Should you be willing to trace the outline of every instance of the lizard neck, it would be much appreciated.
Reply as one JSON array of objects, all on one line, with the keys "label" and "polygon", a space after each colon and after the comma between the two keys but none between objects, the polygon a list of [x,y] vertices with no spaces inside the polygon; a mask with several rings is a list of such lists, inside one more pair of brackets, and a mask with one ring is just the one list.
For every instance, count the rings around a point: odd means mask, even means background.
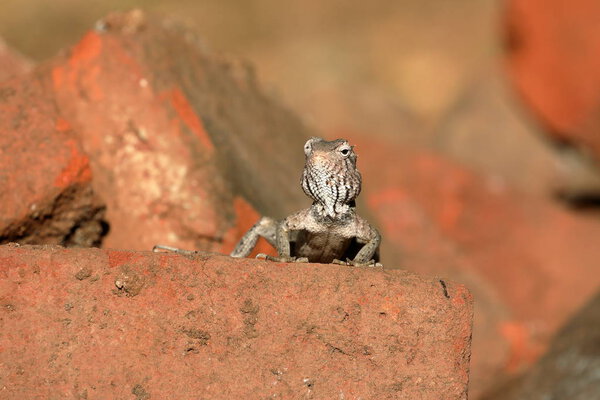
[{"label": "lizard neck", "polygon": [[318,221],[327,222],[342,222],[350,220],[355,216],[355,201],[346,204],[338,203],[328,204],[314,201],[311,207],[312,214]]}]

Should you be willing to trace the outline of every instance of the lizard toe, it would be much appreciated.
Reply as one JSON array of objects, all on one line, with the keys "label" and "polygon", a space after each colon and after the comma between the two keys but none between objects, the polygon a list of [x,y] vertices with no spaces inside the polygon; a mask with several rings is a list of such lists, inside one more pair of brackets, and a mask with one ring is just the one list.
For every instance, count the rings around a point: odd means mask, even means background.
[{"label": "lizard toe", "polygon": [[331,263],[333,264],[344,265],[348,265],[348,263],[344,261],[337,259],[333,259]]},{"label": "lizard toe", "polygon": [[294,262],[308,262],[307,258],[306,261],[297,261],[296,257],[276,257],[272,256],[262,253],[261,253],[256,256],[257,259],[263,259],[268,261],[279,262],[287,263]]},{"label": "lizard toe", "polygon": [[353,260],[348,260],[348,262],[344,264],[351,266],[358,267],[383,267],[383,264],[379,263],[372,259],[366,262],[357,261]]}]

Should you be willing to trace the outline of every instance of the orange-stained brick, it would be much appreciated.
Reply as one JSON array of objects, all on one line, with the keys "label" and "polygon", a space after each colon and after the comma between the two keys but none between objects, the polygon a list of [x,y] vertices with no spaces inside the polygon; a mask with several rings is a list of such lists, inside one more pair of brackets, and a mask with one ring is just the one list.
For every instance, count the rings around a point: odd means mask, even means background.
[{"label": "orange-stained brick", "polygon": [[91,181],[92,175],[89,163],[89,158],[80,152],[78,145],[74,139],[68,139],[65,143],[70,149],[71,154],[70,161],[55,179],[54,183],[56,187],[64,188],[75,183],[85,183]]},{"label": "orange-stained brick", "polygon": [[192,132],[196,134],[201,143],[208,153],[211,154],[214,152],[214,146],[200,119],[184,95],[179,88],[175,88],[170,92],[170,96],[172,104],[179,117],[183,120]]}]

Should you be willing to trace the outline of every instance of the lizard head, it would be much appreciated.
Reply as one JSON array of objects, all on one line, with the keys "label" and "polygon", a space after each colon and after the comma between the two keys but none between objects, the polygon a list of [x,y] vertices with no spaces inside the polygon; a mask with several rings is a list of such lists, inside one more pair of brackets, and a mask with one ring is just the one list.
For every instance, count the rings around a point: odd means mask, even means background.
[{"label": "lizard head", "polygon": [[304,150],[306,158],[302,179],[302,186],[305,193],[317,203],[323,206],[323,210],[329,217],[335,217],[341,213],[347,212],[348,208],[353,206],[356,198],[361,190],[361,176],[356,166],[357,157],[353,147],[344,139],[329,141],[319,138],[311,138],[305,143]]}]

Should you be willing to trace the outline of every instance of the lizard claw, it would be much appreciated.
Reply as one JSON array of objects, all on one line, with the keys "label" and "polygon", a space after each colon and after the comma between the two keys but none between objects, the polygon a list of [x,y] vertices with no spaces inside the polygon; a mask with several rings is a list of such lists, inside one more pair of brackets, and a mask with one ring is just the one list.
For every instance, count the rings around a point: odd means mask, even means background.
[{"label": "lizard claw", "polygon": [[282,262],[286,263],[297,262],[308,262],[308,258],[284,257],[276,257],[272,256],[262,253],[261,253],[256,256],[257,259],[262,259],[275,262]]},{"label": "lizard claw", "polygon": [[353,260],[347,259],[345,260],[347,261],[343,261],[336,259],[332,261],[333,264],[337,264],[341,265],[359,267],[383,267],[383,264],[377,262],[373,259],[366,262],[361,262]]},{"label": "lizard claw", "polygon": [[338,259],[335,259],[331,262],[332,264],[345,265],[345,266],[350,265],[345,261],[343,261]]}]

